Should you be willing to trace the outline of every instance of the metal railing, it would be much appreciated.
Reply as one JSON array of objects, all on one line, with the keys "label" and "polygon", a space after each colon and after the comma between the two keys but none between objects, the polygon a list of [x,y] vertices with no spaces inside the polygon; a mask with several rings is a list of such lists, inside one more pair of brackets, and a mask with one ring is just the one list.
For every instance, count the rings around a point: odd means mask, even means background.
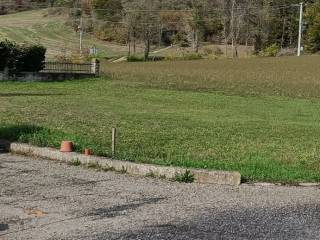
[{"label": "metal railing", "polygon": [[41,71],[44,72],[50,72],[69,73],[79,73],[96,74],[96,70],[92,63],[80,63],[82,64],[74,63],[69,63],[49,62],[45,62],[45,65],[43,70]]}]

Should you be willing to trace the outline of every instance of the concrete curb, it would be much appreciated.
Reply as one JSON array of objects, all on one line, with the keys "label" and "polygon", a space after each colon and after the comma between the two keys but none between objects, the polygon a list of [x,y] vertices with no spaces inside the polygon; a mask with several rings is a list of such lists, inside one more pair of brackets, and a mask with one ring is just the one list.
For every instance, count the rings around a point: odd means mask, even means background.
[{"label": "concrete curb", "polygon": [[85,165],[96,165],[103,168],[123,172],[134,175],[143,176],[148,176],[162,177],[168,179],[173,179],[178,175],[184,174],[188,170],[193,174],[195,183],[225,185],[238,186],[241,182],[241,176],[239,172],[215,171],[182,168],[176,167],[168,167],[145,164],[139,164],[130,162],[115,160],[103,157],[89,156],[77,153],[62,153],[58,150],[50,148],[42,148],[20,143],[9,143],[1,140],[0,144],[6,146],[7,150],[13,153],[55,160],[70,163],[74,161],[78,161]]}]

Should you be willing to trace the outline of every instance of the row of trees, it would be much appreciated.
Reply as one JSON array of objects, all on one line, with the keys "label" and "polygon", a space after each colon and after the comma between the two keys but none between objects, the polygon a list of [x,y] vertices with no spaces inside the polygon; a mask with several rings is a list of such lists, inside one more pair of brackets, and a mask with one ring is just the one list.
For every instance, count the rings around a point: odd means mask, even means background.
[{"label": "row of trees", "polygon": [[52,5],[52,7],[56,0],[11,0],[0,0],[0,15],[4,15],[10,13],[28,10],[41,7],[46,7],[48,2],[53,4]]},{"label": "row of trees", "polygon": [[[288,48],[296,48],[299,28],[299,6],[300,0],[151,0],[86,0],[77,2],[73,1],[73,6],[78,5],[82,10],[82,14],[86,16],[89,20],[90,29],[100,38],[129,44],[129,52],[135,52],[136,42],[143,42],[145,46],[145,57],[148,57],[150,46],[154,44],[165,45],[176,44],[192,47],[196,53],[201,42],[207,42],[224,43],[227,51],[227,45],[232,45],[232,55],[237,56],[239,45],[254,46],[254,51],[257,53],[271,46],[276,46],[281,49]],[[314,53],[320,51],[320,0],[305,1],[304,41],[307,51]]]},{"label": "row of trees", "polygon": [[[238,45],[253,46],[256,54],[271,47],[282,49],[293,49],[297,47],[299,16],[299,4],[301,0],[31,0],[42,4],[46,2],[49,6],[65,6],[72,9],[71,14],[75,30],[80,24],[80,16],[86,31],[95,34],[98,38],[108,41],[114,41],[129,45],[129,54],[135,53],[137,44],[144,43],[145,49],[145,57],[148,57],[151,45],[165,45],[178,44],[182,47],[191,47],[197,53],[202,42],[210,42],[224,44],[227,52],[229,48],[226,46],[232,45],[232,56],[238,56]],[[304,22],[303,26],[304,34],[303,40],[306,51],[314,53],[320,51],[320,0],[304,0]]]}]

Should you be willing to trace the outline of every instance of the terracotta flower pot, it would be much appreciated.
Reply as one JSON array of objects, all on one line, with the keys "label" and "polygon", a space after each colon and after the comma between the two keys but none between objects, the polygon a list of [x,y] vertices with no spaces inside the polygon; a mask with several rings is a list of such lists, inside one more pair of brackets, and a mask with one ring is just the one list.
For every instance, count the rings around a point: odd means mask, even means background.
[{"label": "terracotta flower pot", "polygon": [[73,143],[70,141],[62,141],[61,144],[60,151],[63,152],[72,152],[73,150]]},{"label": "terracotta flower pot", "polygon": [[92,155],[92,150],[87,148],[84,150],[84,154],[87,155],[87,156]]}]

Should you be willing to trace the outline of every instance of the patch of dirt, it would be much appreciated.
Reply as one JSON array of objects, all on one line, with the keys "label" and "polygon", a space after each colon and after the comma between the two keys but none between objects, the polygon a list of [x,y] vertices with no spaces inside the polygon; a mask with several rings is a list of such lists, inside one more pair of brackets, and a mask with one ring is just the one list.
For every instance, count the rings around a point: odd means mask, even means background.
[{"label": "patch of dirt", "polygon": [[42,216],[47,215],[47,213],[40,210],[34,209],[27,209],[26,208],[25,213],[31,216],[38,217],[44,217]]}]

